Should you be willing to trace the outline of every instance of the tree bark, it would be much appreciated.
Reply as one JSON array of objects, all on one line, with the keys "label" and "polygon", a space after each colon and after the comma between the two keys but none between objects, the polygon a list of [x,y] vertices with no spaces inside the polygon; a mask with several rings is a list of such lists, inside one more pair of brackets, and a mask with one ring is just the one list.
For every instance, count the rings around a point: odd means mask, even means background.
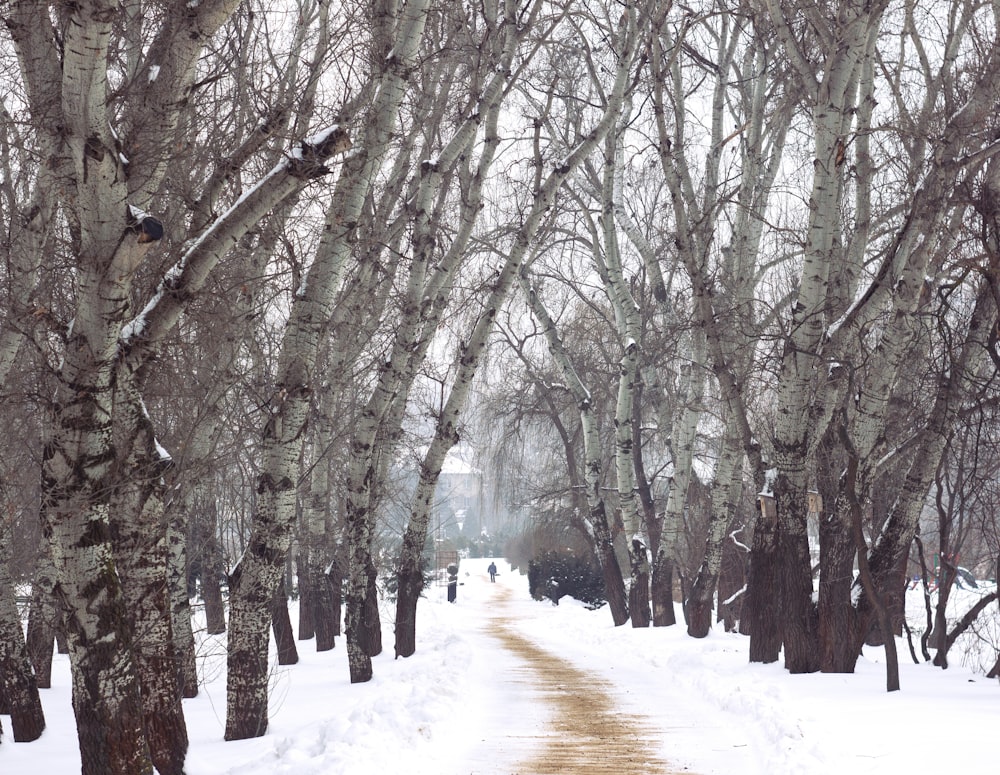
[{"label": "tree bark", "polygon": [[856,457],[851,453],[844,478],[845,482],[844,491],[852,517],[853,536],[855,540],[858,558],[860,580],[864,586],[874,607],[883,632],[888,633],[885,646],[886,664],[886,680],[887,692],[898,691],[900,687],[899,668],[895,639],[892,635],[888,611],[882,601],[867,561],[868,549],[863,535],[861,506],[856,489],[858,462]]},{"label": "tree bark", "polygon": [[[111,524],[115,565],[121,581],[131,629],[136,635],[132,644],[143,712],[142,720],[153,764],[161,775],[182,775],[188,742],[181,700],[183,693],[182,656],[174,630],[174,591],[168,566],[170,550],[163,503],[165,485],[164,476],[173,461],[156,440],[150,419],[128,374],[117,374],[115,404],[116,448],[129,450],[119,462],[116,486],[111,496]],[[173,580],[186,600],[186,572],[173,573]]]},{"label": "tree bark", "polygon": [[[363,135],[354,154],[347,159],[334,192],[322,240],[302,286],[296,292],[282,342],[278,365],[276,390],[268,403],[270,417],[265,426],[258,504],[249,546],[240,562],[240,582],[230,597],[230,638],[226,740],[243,739],[264,734],[267,726],[267,651],[269,602],[283,571],[295,514],[295,490],[315,367],[323,334],[332,317],[334,298],[356,236],[356,230],[371,183],[386,154],[395,125],[396,115],[422,34],[428,4],[421,0],[406,5],[398,20],[393,55],[379,65],[384,66],[374,103],[367,114]],[[358,617],[367,595],[367,574],[360,587],[349,590],[348,600],[356,599]],[[356,568],[367,564],[353,545],[350,554]],[[349,507],[347,511],[348,532],[351,539],[366,537],[350,534],[353,516]],[[348,655],[353,677],[357,651]]]},{"label": "tree bark", "polygon": [[[10,27],[20,57],[45,163],[61,180],[46,193],[64,209],[69,233],[67,263],[73,273],[72,321],[58,371],[60,385],[54,396],[43,461],[43,531],[52,541],[56,594],[66,612],[66,632],[73,673],[73,693],[83,772],[107,775],[148,773],[153,769],[145,735],[158,736],[164,729],[155,718],[144,728],[144,709],[164,699],[158,691],[139,692],[135,671],[165,642],[161,629],[133,643],[130,616],[166,618],[168,633],[170,608],[161,574],[161,593],[142,600],[145,607],[136,611],[124,594],[120,579],[142,576],[144,568],[117,567],[122,543],[115,529],[132,525],[116,513],[113,530],[108,498],[136,458],[112,441],[116,381],[124,319],[128,312],[134,276],[147,250],[162,236],[162,225],[140,211],[157,194],[176,149],[176,131],[202,48],[237,6],[234,0],[214,2],[156,18],[148,51],[159,76],[133,78],[112,97],[107,75],[127,15],[104,0],[87,0],[61,10],[58,34],[47,4],[19,4],[13,9]],[[158,504],[147,505],[142,498],[133,502],[146,530],[161,516]],[[180,769],[183,753],[158,761],[162,773]],[[182,725],[174,725],[174,751],[183,748]],[[222,253],[221,243],[209,239],[198,244]],[[167,681],[171,667],[147,674]],[[149,561],[163,565],[166,553]],[[173,295],[178,307],[187,302]]]},{"label": "tree bark", "polygon": [[720,575],[725,538],[734,516],[737,502],[742,488],[742,438],[735,420],[731,414],[727,420],[715,473],[711,495],[711,512],[703,560],[688,596],[687,611],[689,636],[700,638],[707,636],[711,626],[714,600]]},{"label": "tree bark", "polygon": [[217,511],[214,502],[208,506],[204,515],[205,521],[201,553],[201,586],[205,609],[207,634],[212,635],[223,634],[226,630],[225,607],[222,594],[221,585],[223,570],[217,539]]},{"label": "tree bark", "polygon": [[778,522],[772,495],[762,494],[758,496],[758,515],[754,529],[750,558],[744,614],[750,636],[749,657],[750,662],[772,663],[778,660],[783,639],[781,608],[781,589],[778,585]]},{"label": "tree bark", "polygon": [[817,478],[824,505],[824,512],[819,515],[820,562],[818,605],[818,632],[820,651],[820,671],[835,673],[852,673],[858,656],[856,611],[851,603],[850,591],[854,581],[854,569],[857,548],[853,535],[852,516],[844,490],[845,480],[835,473],[843,470],[843,451],[836,438],[837,434],[832,429],[826,435],[817,460]]},{"label": "tree bark", "polygon": [[[650,625],[650,566],[648,556],[648,538],[642,538],[643,526],[637,501],[633,427],[636,397],[640,380],[641,341],[642,337],[640,311],[625,281],[614,217],[615,190],[622,187],[619,162],[623,152],[617,132],[610,132],[605,139],[604,166],[601,182],[600,240],[594,239],[595,260],[615,315],[617,331],[622,350],[619,366],[618,392],[614,416],[615,438],[615,470],[618,489],[618,500],[624,523],[630,560],[631,582],[629,596],[629,613],[633,627],[645,627]],[[629,116],[624,113],[620,119],[622,125],[628,124]],[[603,259],[597,248],[603,246]]]},{"label": "tree bark", "polygon": [[179,663],[181,696],[185,698],[197,697],[198,691],[198,681],[194,637],[188,583],[187,540],[188,526],[183,516],[184,512],[168,509],[166,530],[167,560],[167,586],[170,595],[171,615],[171,628],[174,639],[173,649]]},{"label": "tree bark", "polygon": [[5,527],[6,516],[0,519],[0,697],[4,706],[1,712],[10,715],[14,742],[29,742],[39,738],[45,727],[45,720],[40,698],[25,642],[20,615],[15,597],[13,579],[10,572],[10,538]]},{"label": "tree bark", "polygon": [[35,573],[32,584],[32,594],[26,638],[26,646],[33,668],[38,688],[51,688],[51,677],[54,643],[59,622],[59,617],[53,592],[55,581],[55,572],[48,543],[43,539],[36,562]]},{"label": "tree bark", "polygon": [[281,583],[275,593],[271,605],[271,621],[277,648],[278,665],[288,665],[297,664],[299,659],[288,609],[288,600],[284,584]]}]

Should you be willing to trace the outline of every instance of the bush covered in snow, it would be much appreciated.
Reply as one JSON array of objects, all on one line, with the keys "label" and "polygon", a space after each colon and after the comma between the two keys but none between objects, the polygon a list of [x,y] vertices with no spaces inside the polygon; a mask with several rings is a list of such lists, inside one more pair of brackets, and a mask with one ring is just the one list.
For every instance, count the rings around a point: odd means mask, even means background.
[{"label": "bush covered in snow", "polygon": [[584,603],[591,608],[597,608],[605,602],[605,589],[603,579],[600,572],[591,559],[573,554],[553,551],[547,551],[537,554],[528,564],[529,593],[537,600],[548,598],[555,604],[563,597],[568,595]]}]

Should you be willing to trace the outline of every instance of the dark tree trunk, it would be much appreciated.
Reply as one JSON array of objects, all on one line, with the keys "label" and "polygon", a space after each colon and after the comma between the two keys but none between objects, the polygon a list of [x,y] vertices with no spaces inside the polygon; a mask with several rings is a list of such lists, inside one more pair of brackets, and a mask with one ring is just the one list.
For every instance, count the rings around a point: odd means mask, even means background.
[{"label": "dark tree trunk", "polygon": [[361,623],[363,606],[365,602],[364,593],[359,596],[355,594],[349,583],[345,601],[346,611],[346,632],[348,652],[348,664],[351,683],[363,683],[372,679],[372,666],[371,659],[367,652],[367,645],[364,640],[364,629]]},{"label": "dark tree trunk", "polygon": [[778,585],[778,525],[773,499],[765,495],[758,499],[759,515],[753,538],[744,615],[750,634],[749,656],[750,662],[770,663],[778,660],[782,642],[781,613],[782,608],[781,591]]},{"label": "dark tree trunk", "polygon": [[718,574],[714,574],[703,569],[696,578],[688,598],[687,610],[688,626],[687,632],[689,636],[696,638],[703,638],[707,636],[711,628],[714,598],[714,591],[718,582]]},{"label": "dark tree trunk", "polygon": [[288,610],[288,600],[284,584],[280,584],[274,595],[271,605],[271,612],[272,626],[277,647],[278,665],[287,665],[296,664],[299,660],[293,631]]},{"label": "dark tree trunk", "polygon": [[[888,611],[881,598],[868,562],[868,548],[863,535],[861,507],[856,488],[858,462],[856,457],[852,455],[849,460],[844,478],[844,491],[851,517],[854,538],[858,557],[859,577],[884,632],[891,632]],[[889,637],[885,647],[887,692],[898,691],[900,687],[898,657],[894,638]]]},{"label": "dark tree trunk", "polygon": [[938,592],[938,598],[935,610],[933,630],[930,636],[931,647],[936,649],[933,664],[944,669],[949,668],[947,657],[949,649],[946,610],[956,575],[955,565],[942,556],[940,566],[940,574]]},{"label": "dark tree trunk", "polygon": [[[905,592],[908,585],[908,576],[906,570],[909,560],[909,552],[905,551],[900,555],[897,565],[897,569],[894,575],[898,583],[889,583],[879,590],[884,605],[886,606],[893,629],[893,636],[898,637],[902,635],[905,612]],[[872,646],[885,646],[885,637],[877,618],[872,624],[868,631],[865,643]]]},{"label": "dark tree trunk", "polygon": [[816,672],[819,668],[816,610],[813,601],[812,572],[806,525],[808,510],[806,490],[801,483],[803,477],[789,475],[779,471],[775,487],[775,498],[779,523],[778,538],[778,586],[781,591],[782,640],[785,668],[793,674]]},{"label": "dark tree trunk", "polygon": [[[651,485],[645,470],[642,439],[642,415],[644,384],[643,379],[638,379],[635,386],[636,394],[632,406],[632,433],[633,437],[632,456],[636,479],[636,490],[642,509],[642,516],[650,542],[649,549],[652,557],[656,557],[659,549],[662,531],[661,521],[656,517],[656,510]],[[647,566],[647,587],[649,583],[649,570]]]},{"label": "dark tree trunk", "polygon": [[342,635],[343,602],[344,596],[344,578],[339,566],[336,561],[332,564],[327,576],[330,593],[330,621],[333,635],[338,636]]},{"label": "dark tree trunk", "polygon": [[815,467],[818,487],[823,505],[818,508],[820,556],[819,563],[819,588],[817,609],[820,671],[830,673],[853,673],[859,653],[857,614],[852,602],[852,590],[854,583],[854,566],[857,550],[853,532],[852,515],[844,489],[845,480],[842,474],[846,461],[843,441],[839,438],[847,419],[839,413],[825,435],[818,449]]},{"label": "dark tree trunk", "polygon": [[851,528],[850,511],[846,499],[839,493],[832,503],[833,515],[819,520],[820,552],[820,570],[818,616],[820,655],[820,670],[829,673],[853,673],[859,653],[857,647],[857,616],[851,600],[851,592],[854,582],[853,568],[857,551]]},{"label": "dark tree trunk", "polygon": [[51,677],[57,614],[54,601],[50,593],[44,590],[37,573],[33,584],[26,640],[26,647],[34,670],[36,685],[40,688],[51,689]]},{"label": "dark tree trunk", "polygon": [[746,562],[748,555],[743,546],[736,543],[738,528],[724,541],[721,568],[718,583],[718,600],[717,621],[723,622],[726,633],[738,630],[746,634],[740,626],[743,621],[742,613],[746,582]]},{"label": "dark tree trunk", "polygon": [[646,547],[635,539],[630,553],[631,571],[631,584],[629,592],[629,612],[633,628],[649,627],[651,621],[651,616],[649,602],[650,576],[650,566],[648,561]]},{"label": "dark tree trunk", "polygon": [[601,568],[605,586],[605,592],[615,626],[622,626],[629,618],[627,595],[623,577],[607,523],[603,499],[591,512],[591,523],[594,528],[598,561]]},{"label": "dark tree trunk", "polygon": [[416,612],[418,600],[423,588],[423,575],[419,569],[405,568],[401,566],[397,575],[398,582],[395,625],[395,650],[396,656],[409,657],[415,653]]},{"label": "dark tree trunk", "polygon": [[364,606],[363,621],[365,650],[369,657],[380,655],[383,649],[380,613],[378,604],[377,571],[373,564],[370,564],[367,570],[368,583]]},{"label": "dark tree trunk", "polygon": [[439,475],[439,466],[437,473],[423,469],[421,475],[421,484],[404,535],[397,573],[397,595],[395,619],[395,655],[406,658],[412,656],[416,649],[416,612],[419,599],[424,587],[423,562],[423,550],[426,544],[431,510],[431,501],[422,494],[432,492]]},{"label": "dark tree trunk", "polygon": [[671,626],[676,624],[676,614],[674,609],[673,580],[673,560],[661,549],[662,550],[655,555],[651,573],[651,584],[650,593],[652,604],[652,618],[654,626]]},{"label": "dark tree trunk", "polygon": [[925,621],[925,627],[920,639],[921,655],[925,661],[931,661],[931,656],[928,649],[928,639],[933,626],[933,615],[930,592],[928,581],[928,571],[922,542],[919,536],[914,536],[913,542],[917,549],[921,570],[921,582],[922,598],[924,603]]},{"label": "dark tree trunk", "polygon": [[0,705],[4,705],[0,712],[10,715],[14,742],[30,742],[39,738],[45,727],[45,720],[39,695],[28,656],[8,562],[9,542],[0,523]]},{"label": "dark tree trunk", "polygon": [[206,621],[206,633],[210,635],[218,635],[226,632],[226,626],[225,603],[223,598],[220,580],[217,572],[211,572],[202,575],[201,586],[205,609]]},{"label": "dark tree trunk", "polygon": [[316,635],[315,618],[315,603],[313,597],[314,580],[313,573],[313,558],[315,551],[306,541],[297,554],[298,570],[298,592],[299,608],[298,631],[297,636],[299,641],[312,639]]},{"label": "dark tree trunk", "polygon": [[339,622],[340,610],[339,584],[340,580],[338,575],[335,601],[333,582],[324,571],[313,577],[314,587],[311,593],[313,615],[317,652],[329,651],[335,647],[335,636],[340,634]]},{"label": "dark tree trunk", "polygon": [[168,580],[174,652],[179,662],[178,671],[182,698],[192,698],[198,695],[198,679],[190,600],[187,535],[187,514],[183,508],[170,508],[171,514],[167,529],[168,557]]},{"label": "dark tree trunk", "polygon": [[205,606],[206,624],[206,632],[210,635],[217,635],[226,632],[225,605],[221,588],[221,582],[223,570],[216,534],[217,526],[217,516],[214,502],[208,511],[203,540],[200,542],[202,549],[201,576],[201,590]]},{"label": "dark tree trunk", "polygon": [[[354,480],[349,480],[348,487],[352,494],[348,499],[346,510],[346,533],[348,549],[348,565],[347,591],[345,597],[346,613],[345,620],[349,671],[351,683],[362,683],[371,680],[373,674],[371,658],[376,651],[375,644],[370,641],[373,629],[370,614],[369,600],[376,576],[372,555],[374,520],[370,512],[371,483],[376,474],[374,466],[364,450],[355,449],[351,452],[364,462],[363,471],[352,474],[361,485],[356,491]],[[373,609],[377,615],[377,605]]]}]

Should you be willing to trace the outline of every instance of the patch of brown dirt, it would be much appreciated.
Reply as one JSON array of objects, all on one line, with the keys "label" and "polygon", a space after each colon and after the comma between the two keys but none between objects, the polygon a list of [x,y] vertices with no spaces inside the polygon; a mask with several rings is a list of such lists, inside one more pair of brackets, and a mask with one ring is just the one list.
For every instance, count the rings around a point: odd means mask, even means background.
[{"label": "patch of brown dirt", "polygon": [[536,645],[515,631],[512,618],[504,612],[504,603],[512,592],[500,587],[497,595],[498,611],[492,618],[491,634],[523,662],[524,667],[517,679],[539,691],[553,709],[553,720],[550,728],[539,732],[538,754],[518,768],[517,775],[600,775],[606,773],[617,775],[676,775],[682,770],[673,769],[656,754],[649,728],[639,719],[617,708],[605,682]]}]

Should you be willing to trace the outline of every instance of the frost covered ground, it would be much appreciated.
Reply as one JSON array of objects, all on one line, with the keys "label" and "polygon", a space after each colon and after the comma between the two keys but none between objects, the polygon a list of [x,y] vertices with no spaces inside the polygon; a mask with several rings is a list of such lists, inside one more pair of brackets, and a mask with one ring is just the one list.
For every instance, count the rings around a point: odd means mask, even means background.
[{"label": "frost covered ground", "polygon": [[[395,775],[438,775],[527,773],[518,765],[554,731],[547,724],[548,707],[522,684],[510,680],[517,662],[488,631],[501,584],[513,588],[505,613],[517,616],[516,627],[530,639],[612,683],[621,712],[643,716],[658,733],[660,752],[680,770],[712,775],[795,775],[829,773],[961,772],[965,775],[995,772],[995,727],[1000,714],[1000,684],[960,665],[957,653],[949,670],[913,664],[905,640],[899,641],[902,691],[886,695],[881,649],[866,649],[855,674],[790,676],[779,665],[748,665],[746,638],[717,630],[701,642],[686,637],[682,626],[641,630],[613,627],[607,610],[591,611],[568,599],[557,607],[529,599],[526,580],[503,564],[495,587],[484,572],[489,560],[462,560],[457,603],[447,604],[443,587],[432,588],[418,610],[418,652],[410,659],[392,660],[391,607],[384,608],[386,654],[374,659],[375,680],[355,687],[348,683],[345,647],[340,640],[335,651],[316,655],[310,642],[299,642],[300,664],[274,670],[270,728],[264,738],[233,743],[222,742],[225,709],[224,636],[201,641],[200,669],[205,683],[199,697],[184,702],[191,740],[188,775]],[[52,689],[42,691],[49,726],[40,741],[15,745],[9,738],[9,717],[2,718],[7,735],[0,749],[0,774],[21,775],[80,772],[69,699],[68,663],[57,655]],[[975,591],[956,596],[957,613],[971,605]],[[987,646],[980,658],[992,660]]]}]

